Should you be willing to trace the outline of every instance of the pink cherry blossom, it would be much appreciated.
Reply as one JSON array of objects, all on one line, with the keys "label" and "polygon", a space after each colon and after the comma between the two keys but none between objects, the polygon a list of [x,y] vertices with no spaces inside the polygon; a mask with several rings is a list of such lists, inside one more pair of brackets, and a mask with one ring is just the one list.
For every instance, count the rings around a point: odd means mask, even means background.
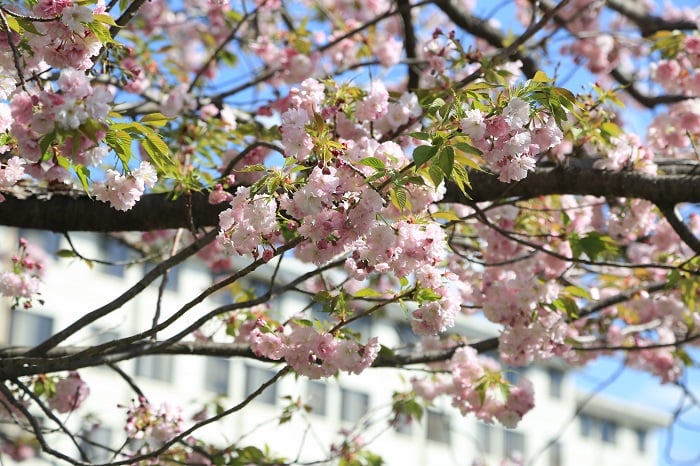
[{"label": "pink cherry blossom", "polygon": [[230,203],[231,207],[219,215],[220,232],[218,238],[221,245],[230,250],[240,255],[253,252],[257,253],[261,240],[268,239],[274,234],[277,228],[276,217],[277,204],[275,200],[260,195],[250,196],[250,188],[240,186]]},{"label": "pink cherry blossom", "polygon": [[54,396],[48,399],[49,407],[61,413],[67,413],[78,409],[88,396],[90,391],[87,385],[82,379],[77,372],[70,372],[67,377],[56,383]]}]

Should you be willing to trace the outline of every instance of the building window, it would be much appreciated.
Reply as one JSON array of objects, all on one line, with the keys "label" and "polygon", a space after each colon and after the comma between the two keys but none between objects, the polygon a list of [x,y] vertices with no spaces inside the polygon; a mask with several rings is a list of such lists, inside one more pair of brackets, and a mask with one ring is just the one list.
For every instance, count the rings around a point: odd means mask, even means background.
[{"label": "building window", "polygon": [[94,341],[95,345],[99,345],[111,342],[119,339],[119,334],[116,330],[110,329],[105,329],[98,327],[96,327],[92,329],[93,331]]},{"label": "building window", "polygon": [[41,343],[50,337],[53,333],[53,328],[54,322],[53,318],[39,314],[28,312],[20,310],[10,312],[10,330],[9,341],[11,345],[18,345],[35,346]]},{"label": "building window", "polygon": [[344,421],[355,423],[359,421],[367,412],[369,407],[369,395],[366,393],[343,388],[341,390],[341,419]]},{"label": "building window", "polygon": [[307,404],[311,409],[311,413],[321,416],[326,415],[327,409],[326,410],[327,394],[327,384],[317,381],[310,380],[307,384]]},{"label": "building window", "polygon": [[171,382],[173,374],[173,359],[171,356],[161,355],[150,355],[137,358],[136,361],[136,375],[139,376],[166,382]]},{"label": "building window", "polygon": [[399,340],[405,348],[414,348],[420,341],[420,339],[412,329],[411,325],[403,321],[399,321],[394,324],[394,328],[399,338]]},{"label": "building window", "polygon": [[426,433],[427,439],[432,441],[446,444],[450,444],[450,418],[445,413],[432,411],[427,411],[427,424]]},{"label": "building window", "polygon": [[19,238],[25,238],[30,245],[38,247],[42,249],[47,253],[54,257],[59,248],[62,236],[61,234],[42,230],[30,229],[21,228],[18,233]]},{"label": "building window", "polygon": [[602,420],[601,423],[601,438],[604,442],[609,443],[615,443],[616,439],[616,425],[613,421],[607,420]]},{"label": "building window", "polygon": [[476,435],[477,443],[481,453],[486,454],[490,454],[494,453],[493,438],[494,430],[493,426],[486,424],[482,423],[478,423]]},{"label": "building window", "polygon": [[560,399],[562,396],[562,392],[564,376],[564,372],[561,370],[553,368],[548,368],[547,372],[549,377],[549,396],[556,399]]},{"label": "building window", "polygon": [[646,452],[646,446],[647,430],[640,428],[635,429],[635,434],[637,447],[637,451],[641,453]]},{"label": "building window", "polygon": [[523,375],[522,370],[515,368],[504,368],[503,375],[506,381],[513,385],[517,385]]},{"label": "building window", "polygon": [[[249,396],[276,375],[275,371],[251,365],[245,365],[245,394],[247,398]],[[277,384],[272,384],[256,397],[254,401],[270,405],[275,405],[278,397],[277,394]]]},{"label": "building window", "polygon": [[503,453],[503,457],[514,457],[514,455],[525,456],[525,438],[522,433],[510,430],[504,430]]},{"label": "building window", "polygon": [[413,420],[410,416],[405,413],[398,413],[392,423],[394,430],[398,433],[406,435],[411,435],[413,431]]},{"label": "building window", "polygon": [[225,358],[210,357],[205,359],[205,388],[218,394],[225,395],[229,392],[229,377],[230,369],[229,360]]},{"label": "building window", "polygon": [[[165,288],[166,290],[176,292],[178,291],[179,283],[179,279],[181,267],[180,265],[176,265],[167,270],[167,279],[165,278],[166,274],[161,275],[159,279],[154,282],[156,287],[160,287],[163,279],[166,279]],[[146,262],[143,267],[144,267],[144,273],[147,273],[158,265],[158,262]]]},{"label": "building window", "polygon": [[107,273],[114,276],[123,277],[126,269],[126,265],[129,259],[129,250],[127,246],[118,240],[106,235],[101,235],[99,238],[99,247],[103,255],[103,260],[113,265],[103,265],[103,270]]},{"label": "building window", "polygon": [[594,419],[590,416],[583,413],[579,415],[580,433],[582,437],[589,438],[593,436],[593,432],[595,427],[595,423]]},{"label": "building window", "polygon": [[562,445],[558,442],[554,442],[556,443],[551,444],[549,448],[549,466],[562,466],[563,462],[562,457]]},{"label": "building window", "polygon": [[114,453],[111,449],[110,445],[112,433],[109,428],[101,426],[95,427],[85,434],[81,440],[81,447],[86,454],[91,463],[99,463],[108,462],[112,457]]}]

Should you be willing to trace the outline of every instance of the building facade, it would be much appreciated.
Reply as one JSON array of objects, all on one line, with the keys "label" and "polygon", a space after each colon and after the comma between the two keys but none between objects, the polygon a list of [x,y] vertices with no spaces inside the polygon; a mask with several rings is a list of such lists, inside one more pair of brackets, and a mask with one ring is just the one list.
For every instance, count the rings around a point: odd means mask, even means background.
[{"label": "building facade", "polygon": [[[333,379],[316,381],[288,376],[268,388],[246,408],[194,434],[222,446],[244,444],[264,445],[289,460],[310,461],[323,460],[341,439],[340,430],[358,433],[369,450],[381,455],[389,466],[499,464],[504,457],[521,457],[530,466],[571,466],[584,464],[600,466],[652,466],[657,464],[656,430],[669,422],[668,417],[642,407],[580,392],[565,367],[555,363],[506,372],[511,382],[525,374],[535,385],[536,405],[515,430],[481,423],[470,417],[464,418],[444,400],[438,399],[419,422],[407,423],[400,419],[388,424],[392,392],[407,389],[411,371],[399,376],[396,370],[371,369],[358,376],[343,375]],[[81,257],[105,259],[118,265],[103,265],[75,259],[51,260],[43,279],[42,296],[44,303],[27,310],[10,310],[8,300],[3,300],[0,315],[0,342],[12,345],[35,345],[86,313],[106,303],[140,279],[149,264],[124,265],[130,260],[128,250],[114,240],[76,233],[70,238]],[[152,404],[167,403],[181,406],[188,420],[204,407],[230,409],[274,375],[276,367],[240,358],[225,359],[190,356],[146,356],[118,364],[121,369],[132,375]],[[178,267],[170,275],[158,305],[158,283],[152,285],[125,306],[72,337],[68,343],[82,346],[108,341],[149,327],[159,307],[162,319],[211,284],[212,276],[206,268]],[[106,366],[79,371],[91,388],[90,396],[80,412],[89,419],[102,413],[112,416],[84,429],[86,439],[119,448],[125,437],[126,406],[137,396],[131,387]],[[51,252],[69,246],[62,235],[4,229],[0,231],[5,255],[11,255],[19,235]],[[363,322],[357,331],[380,335],[380,341],[388,346],[403,341],[406,323],[395,322],[391,325]],[[308,296],[292,295],[280,298],[272,304],[290,314],[309,306]],[[479,318],[466,318],[459,324],[464,332],[474,336],[493,334],[493,329]],[[88,440],[84,445],[93,462],[108,462],[111,452],[90,445]],[[308,405],[283,424],[279,423],[280,410],[294,403]],[[23,465],[66,464],[47,457],[31,459]],[[196,307],[179,322],[179,329],[196,320],[199,314]],[[65,420],[71,426],[80,420],[74,414]],[[13,464],[8,457],[1,464]]]}]

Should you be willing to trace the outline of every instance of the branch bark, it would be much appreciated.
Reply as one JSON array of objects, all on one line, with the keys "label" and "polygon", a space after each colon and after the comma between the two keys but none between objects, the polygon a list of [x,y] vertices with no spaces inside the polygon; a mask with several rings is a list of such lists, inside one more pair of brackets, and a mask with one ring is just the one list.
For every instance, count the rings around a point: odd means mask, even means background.
[{"label": "branch bark", "polygon": [[[78,369],[95,366],[107,365],[141,356],[161,354],[174,355],[192,355],[230,358],[235,357],[254,359],[267,362],[275,362],[266,358],[255,355],[247,344],[203,342],[179,342],[175,343],[157,342],[133,343],[126,352],[93,354],[83,358],[91,347],[73,346],[61,346],[50,349],[41,357],[26,357],[29,347],[0,347],[0,372],[6,377],[16,377]],[[372,367],[398,367],[444,361],[452,357],[457,348],[464,345],[460,345],[443,350],[402,354],[379,354]],[[481,353],[498,349],[498,339],[493,337],[469,345]]]},{"label": "branch bark", "polygon": [[659,31],[666,30],[670,31],[675,30],[698,30],[698,22],[687,20],[669,21],[657,16],[646,13],[641,3],[634,0],[607,0],[606,5],[613,10],[624,16],[636,25],[643,37],[648,37]]},{"label": "branch bark", "polygon": [[[75,231],[113,232],[120,231],[144,231],[158,229],[189,228],[191,220],[195,228],[218,225],[218,215],[228,205],[209,205],[206,193],[194,193],[172,200],[168,194],[152,194],[144,196],[136,206],[127,212],[115,211],[105,203],[95,201],[82,194],[55,194],[47,198],[36,195],[20,197],[7,194],[5,202],[0,203],[0,225],[25,228],[33,228],[60,232]],[[664,165],[665,174],[655,175],[631,171],[612,172],[593,169],[589,160],[584,159],[567,167],[539,167],[520,182],[508,184],[500,182],[495,175],[482,172],[473,172],[469,175],[472,186],[467,197],[454,186],[449,186],[444,201],[457,203],[491,201],[503,198],[517,198],[526,199],[541,196],[562,194],[636,198],[644,199],[659,205],[675,205],[681,203],[700,203],[700,172],[697,165],[678,165],[675,171]]]}]

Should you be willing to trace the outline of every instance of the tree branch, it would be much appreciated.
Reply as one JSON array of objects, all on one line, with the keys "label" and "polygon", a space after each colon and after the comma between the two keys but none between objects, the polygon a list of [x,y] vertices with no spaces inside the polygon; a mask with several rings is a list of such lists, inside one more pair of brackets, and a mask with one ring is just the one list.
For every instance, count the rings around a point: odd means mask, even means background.
[{"label": "tree branch", "polygon": [[398,0],[397,4],[403,26],[404,46],[407,60],[408,74],[407,91],[413,91],[419,86],[419,74],[416,66],[414,62],[417,56],[416,51],[416,40],[411,13],[411,6],[409,0]]},{"label": "tree branch", "polygon": [[[471,34],[484,40],[496,49],[505,49],[503,33],[501,31],[490,25],[487,21],[465,13],[462,7],[458,6],[452,0],[438,0],[434,2],[437,7],[441,9],[446,16],[459,27]],[[516,49],[510,50],[507,58],[520,60],[523,64],[522,68],[525,75],[530,78],[533,77],[539,68],[536,62],[531,58],[518,52]]]},{"label": "tree branch", "polygon": [[698,22],[687,20],[669,21],[657,16],[651,15],[645,12],[641,3],[634,0],[607,0],[606,4],[613,10],[619,13],[635,24],[643,37],[648,37],[659,31],[665,30],[669,31],[676,30],[698,30]]},{"label": "tree branch", "polygon": [[27,356],[38,356],[53,348],[84,327],[117,309],[137,295],[142,291],[151,283],[169,269],[183,261],[197,252],[203,247],[214,240],[217,231],[213,230],[191,244],[175,255],[160,263],[146,274],[144,277],[114,300],[99,308],[85,315],[69,326],[54,335],[28,352]]},{"label": "tree branch", "polygon": [[694,98],[690,96],[678,95],[664,95],[652,96],[642,93],[634,84],[634,80],[630,79],[624,72],[617,68],[615,68],[610,73],[613,78],[621,85],[624,87],[624,91],[628,93],[632,98],[640,104],[650,109],[652,109],[659,105],[662,105],[676,103]]},{"label": "tree branch", "polygon": [[668,222],[684,243],[694,251],[696,255],[700,255],[700,239],[697,238],[684,222],[677,210],[675,205],[669,204],[658,203],[657,206]]},{"label": "tree branch", "polygon": [[[655,175],[632,171],[605,171],[592,168],[592,159],[580,159],[566,167],[539,167],[520,182],[508,184],[500,182],[493,174],[482,172],[470,172],[471,189],[465,197],[456,186],[450,185],[443,201],[457,203],[491,201],[506,197],[527,199],[547,195],[558,195],[562,194],[636,198],[644,199],[657,204],[700,203],[700,173],[697,169],[697,164],[690,164],[664,167],[665,174]],[[0,225],[25,228],[33,228],[54,231],[92,231],[105,232],[128,231],[145,231],[159,229],[190,228],[188,219],[190,214],[196,228],[218,225],[218,214],[229,205],[210,205],[206,193],[190,193],[191,212],[184,195],[174,200],[167,194],[146,194],[130,211],[124,212],[113,210],[106,204],[89,198],[85,195],[76,193],[72,195],[55,194],[46,198],[31,194],[22,198],[7,194],[5,202],[0,203]]]},{"label": "tree branch", "polygon": [[[7,376],[17,377],[70,370],[103,365],[114,367],[114,363],[146,355],[184,355],[211,356],[228,358],[235,357],[259,360],[265,362],[279,362],[255,355],[248,344],[203,342],[190,341],[173,343],[161,342],[133,343],[127,352],[104,354],[94,354],[87,358],[78,358],[92,347],[74,346],[65,346],[55,347],[47,351],[43,357],[25,357],[28,347],[0,347],[2,373]],[[398,367],[444,361],[452,357],[457,348],[467,345],[463,344],[447,349],[434,351],[403,354],[379,354],[372,367]],[[493,337],[469,345],[481,353],[498,349],[498,339]]]}]

